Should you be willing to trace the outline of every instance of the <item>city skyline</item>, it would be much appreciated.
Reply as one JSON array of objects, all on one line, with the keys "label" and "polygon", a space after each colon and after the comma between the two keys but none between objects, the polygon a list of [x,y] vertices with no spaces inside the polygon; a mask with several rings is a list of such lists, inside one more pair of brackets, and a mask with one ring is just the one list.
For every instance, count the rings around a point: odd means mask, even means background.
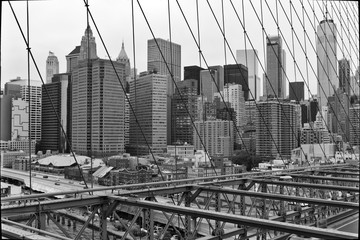
[{"label": "city skyline", "polygon": [[[39,16],[39,19],[30,18],[30,45],[45,82],[45,62],[50,50],[59,58],[60,72],[65,72],[66,65],[65,57],[76,45],[86,26],[86,11],[81,3],[71,3],[72,9],[66,8],[70,3],[66,2],[64,4],[43,2],[39,3],[30,3],[30,14]],[[125,42],[125,49],[129,56],[131,67],[134,68],[131,23],[131,2],[127,1],[111,2],[116,10],[121,12],[121,21],[128,24],[113,24],[104,25],[108,19],[104,18],[106,11],[112,12],[114,10],[96,1],[90,1],[90,9],[92,13],[112,59],[116,58],[120,51],[122,42]],[[2,58],[1,87],[6,82],[17,77],[27,78],[26,48],[8,5],[4,3],[3,22],[10,23],[3,26],[2,48],[3,52]],[[206,2],[199,1],[200,13],[200,21],[201,49],[209,66],[230,64],[236,64],[228,48],[226,52],[228,58],[225,58],[222,35],[218,28]],[[197,47],[175,2],[171,2],[172,41],[182,46],[181,72],[185,66],[200,65]],[[138,73],[146,70],[147,53],[147,40],[152,39],[150,32],[138,7],[135,3],[135,14],[136,66]],[[169,39],[167,21],[163,21],[167,16],[167,4],[155,1],[150,4],[146,2],[141,2],[142,7],[157,38]],[[259,77],[265,71],[265,65],[264,51],[261,37],[256,37],[265,34],[261,30],[261,26],[249,2],[245,2],[246,15],[245,20],[245,27],[260,60],[259,67]],[[227,40],[236,59],[236,50],[245,49],[244,37],[241,25],[229,3],[223,6],[226,16],[225,23]],[[196,31],[196,18],[195,3],[179,2],[191,24],[192,31]],[[287,81],[303,81],[298,73],[294,74],[293,60],[287,48],[283,47],[287,55]],[[276,27],[269,10],[264,8],[264,25],[266,34],[273,35],[277,33]],[[12,3],[14,9],[24,29],[25,3]],[[300,57],[302,51],[299,44],[295,42],[296,59],[303,74],[305,73],[305,57]],[[59,24],[57,17],[47,16],[55,8],[60,12],[66,9],[68,18],[62,20],[63,24]],[[98,47],[98,57],[105,58],[105,52],[97,32],[90,21]],[[56,27],[46,28],[46,34],[38,34],[40,22],[47,18],[48,24]],[[309,74],[311,94],[316,94],[316,77],[310,70]],[[308,54],[312,65],[316,70],[316,55],[310,48]],[[284,14],[280,10],[279,21],[285,25],[289,25]],[[314,5],[320,22],[322,19],[322,9]],[[32,66],[31,71],[31,79],[40,79]],[[218,2],[211,2],[212,8],[218,10],[222,8]],[[300,22],[294,21],[294,28],[302,29]],[[354,62],[350,62],[350,74],[354,74]],[[309,38],[314,42],[315,34],[309,30]],[[235,5],[238,13],[242,12],[241,4]],[[291,32],[284,28],[284,33],[291,38]],[[251,49],[250,41],[246,41],[246,49]],[[162,11],[151,11],[155,8],[164,10],[162,14],[156,14]],[[215,12],[219,21],[222,12]],[[270,2],[271,9],[275,11],[275,4]],[[338,59],[343,58],[341,51],[338,51]],[[201,67],[206,68],[203,58]],[[254,3],[255,8],[259,9],[258,3]],[[305,98],[307,98],[307,88],[305,87]],[[77,10],[77,15],[73,13],[73,8]],[[310,12],[310,6],[304,3]],[[291,49],[291,40],[287,42]],[[293,3],[295,8],[300,3]],[[59,40],[63,44],[55,44]],[[73,21],[75,15],[78,21]],[[14,65],[15,60],[17,64],[15,70]],[[67,25],[65,32],[63,25]],[[42,11],[45,7],[48,11]],[[80,12],[81,7],[85,10]],[[285,8],[288,3],[284,3]]]}]

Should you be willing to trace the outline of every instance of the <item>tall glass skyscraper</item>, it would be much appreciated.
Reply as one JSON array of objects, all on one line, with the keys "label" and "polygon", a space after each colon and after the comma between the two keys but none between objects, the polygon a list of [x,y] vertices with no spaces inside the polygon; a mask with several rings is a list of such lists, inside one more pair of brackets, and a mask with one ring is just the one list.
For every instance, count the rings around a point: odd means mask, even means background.
[{"label": "tall glass skyscraper", "polygon": [[267,36],[267,49],[266,53],[267,53],[266,59],[267,63],[266,68],[267,77],[264,78],[264,91],[265,89],[264,95],[268,97],[272,97],[285,98],[286,96],[286,78],[285,74],[286,70],[286,57],[285,52],[282,48],[282,39],[278,36]]},{"label": "tall glass skyscraper", "polygon": [[336,34],[336,26],[333,20],[326,20],[321,21],[317,28],[316,45],[316,49],[318,57],[317,60],[317,75],[318,77],[317,94],[319,105],[319,109],[323,109],[321,108],[328,105],[328,97],[332,96],[337,88],[339,87],[339,82],[337,78],[337,65]]}]

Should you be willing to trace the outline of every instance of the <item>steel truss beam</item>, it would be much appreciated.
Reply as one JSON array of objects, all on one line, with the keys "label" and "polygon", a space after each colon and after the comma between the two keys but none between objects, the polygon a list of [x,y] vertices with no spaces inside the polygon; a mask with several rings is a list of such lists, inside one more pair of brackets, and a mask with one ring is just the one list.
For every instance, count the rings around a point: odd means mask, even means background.
[{"label": "steel truss beam", "polygon": [[239,190],[224,188],[219,188],[207,186],[202,186],[203,191],[218,192],[224,193],[228,194],[243,195],[251,197],[255,197],[267,199],[282,200],[288,201],[291,202],[296,202],[313,204],[330,206],[346,208],[353,209],[359,209],[359,203],[346,202],[338,201],[327,200],[315,198],[309,198],[296,196],[292,196],[276,194],[261,192],[255,192],[249,191]]},{"label": "steel truss beam", "polygon": [[204,210],[185,207],[171,205],[160,203],[138,200],[130,199],[122,197],[113,196],[109,196],[109,198],[120,202],[120,204],[134,206],[156,210],[171,212],[187,215],[195,217],[199,217],[221,221],[235,224],[239,224],[248,226],[257,227],[261,226],[265,229],[274,230],[282,232],[286,232],[293,233],[301,235],[313,237],[317,237],[329,239],[357,239],[359,234],[356,234],[329,229],[324,229],[311,227],[288,223],[282,222],[278,222],[269,220],[237,215],[216,212]]},{"label": "steel truss beam", "polygon": [[359,178],[349,178],[331,177],[320,176],[310,175],[292,174],[287,174],[287,176],[290,176],[294,178],[304,178],[316,180],[328,180],[332,181],[347,182],[357,183],[359,182]]},{"label": "steel truss beam", "polygon": [[322,173],[330,174],[341,175],[358,176],[360,175],[359,170],[356,171],[358,172],[343,171],[339,171],[323,170],[316,170],[318,171],[313,171],[315,174],[315,172]]},{"label": "steel truss beam", "polygon": [[359,190],[359,188],[353,187],[341,186],[335,185],[317,184],[303,183],[288,181],[265,180],[255,179],[248,180],[251,181],[255,183],[265,183],[270,184],[283,186],[300,187],[312,188],[319,189],[335,190],[342,191],[358,192]]},{"label": "steel truss beam", "polygon": [[[8,225],[12,226],[11,225],[15,226],[20,227],[23,229],[29,230],[34,232],[40,234],[47,236],[52,237],[56,239],[67,240],[71,240],[71,238],[64,237],[57,234],[52,233],[32,227],[22,224],[12,221],[2,218],[1,217],[1,222],[3,226],[2,227],[2,231],[4,226]],[[16,235],[12,237],[21,237]],[[27,239],[29,238],[25,238],[23,239]]]},{"label": "steel truss beam", "polygon": [[40,202],[32,202],[25,205],[19,205],[1,206],[1,213],[2,217],[7,217],[26,214],[31,213],[35,213],[38,211],[40,206],[42,212],[45,212],[60,209],[76,207],[81,207],[91,205],[96,205],[106,203],[107,201],[106,197],[94,196],[88,196],[90,197],[78,198],[73,198],[56,200],[44,201]]}]

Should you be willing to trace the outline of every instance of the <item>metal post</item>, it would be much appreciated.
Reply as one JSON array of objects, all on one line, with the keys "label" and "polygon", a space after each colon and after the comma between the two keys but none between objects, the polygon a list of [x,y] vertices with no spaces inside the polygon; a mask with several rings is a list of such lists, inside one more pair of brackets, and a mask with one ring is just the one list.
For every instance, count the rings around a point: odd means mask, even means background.
[{"label": "metal post", "polygon": [[[267,219],[266,208],[266,201],[265,197],[262,201],[262,203],[261,210],[262,214],[261,218],[266,219]],[[261,187],[262,185],[261,191],[264,193],[268,192],[267,191],[267,185],[266,183],[262,183]],[[266,240],[266,231],[267,230],[263,229],[260,231],[262,232],[261,237],[262,240]]]},{"label": "metal post", "polygon": [[151,209],[144,209],[144,228],[149,232],[147,240],[148,239],[153,239],[154,231],[153,213],[153,210]]},{"label": "metal post", "polygon": [[[189,239],[190,238],[192,234],[191,233],[191,219],[189,215],[185,215],[185,224],[184,228],[185,234],[185,239]],[[186,192],[184,193],[185,195],[185,207],[191,208],[190,207],[190,192]]]},{"label": "metal post", "polygon": [[[245,216],[246,206],[245,197],[246,196],[242,195],[240,197],[239,209],[240,207],[240,215]],[[247,232],[246,227],[245,225],[238,225],[238,227],[244,229],[244,234],[241,234],[241,237],[244,238],[247,236]],[[246,189],[245,182],[241,182],[239,185],[239,189],[242,190]]]},{"label": "metal post", "polygon": [[107,226],[107,218],[106,213],[107,209],[107,205],[103,204],[99,210],[99,214],[100,234],[100,239],[102,240],[106,240],[108,239]]}]

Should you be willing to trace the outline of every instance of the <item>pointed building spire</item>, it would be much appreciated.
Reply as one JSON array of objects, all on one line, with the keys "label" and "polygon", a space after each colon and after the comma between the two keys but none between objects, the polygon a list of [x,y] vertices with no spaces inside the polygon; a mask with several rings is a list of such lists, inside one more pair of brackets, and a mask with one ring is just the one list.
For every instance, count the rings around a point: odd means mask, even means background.
[{"label": "pointed building spire", "polygon": [[124,41],[122,41],[122,45],[121,50],[117,58],[117,61],[124,62],[129,61],[129,59],[125,51],[124,46]]},{"label": "pointed building spire", "polygon": [[88,51],[89,53],[89,59],[93,59],[97,58],[97,54],[95,38],[91,29],[90,26],[87,26],[84,36],[82,36],[80,51],[79,60],[83,60],[88,59]]}]

